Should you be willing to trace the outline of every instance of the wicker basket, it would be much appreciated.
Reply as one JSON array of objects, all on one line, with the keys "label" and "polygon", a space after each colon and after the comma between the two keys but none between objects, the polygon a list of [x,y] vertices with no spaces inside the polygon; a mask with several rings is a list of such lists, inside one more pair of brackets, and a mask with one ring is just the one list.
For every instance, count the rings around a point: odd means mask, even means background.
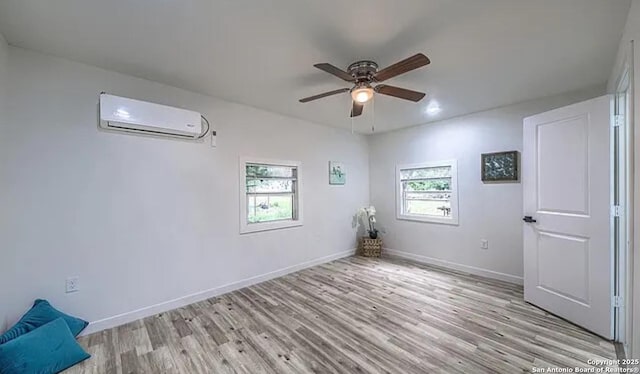
[{"label": "wicker basket", "polygon": [[382,239],[380,238],[372,239],[368,237],[362,237],[360,243],[360,255],[367,257],[380,257],[381,253],[382,245]]}]

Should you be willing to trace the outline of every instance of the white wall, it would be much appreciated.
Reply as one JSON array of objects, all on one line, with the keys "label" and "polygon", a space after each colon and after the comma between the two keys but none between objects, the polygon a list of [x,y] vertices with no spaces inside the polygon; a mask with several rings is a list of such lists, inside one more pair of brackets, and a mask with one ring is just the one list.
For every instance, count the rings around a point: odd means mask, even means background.
[{"label": "white wall", "polygon": [[[4,129],[7,118],[6,109],[6,98],[8,79],[8,57],[9,47],[1,33],[0,35],[0,129]],[[7,313],[8,309],[7,305],[3,303],[0,303],[0,331],[2,331],[5,324],[3,318]],[[8,280],[0,271],[0,284],[4,285],[8,284]],[[0,300],[4,300],[5,298],[6,287],[0,287]],[[0,157],[0,177],[2,173],[5,164]],[[3,250],[0,246],[0,262],[1,264],[3,259],[2,254]],[[0,225],[4,222],[3,215],[4,214],[0,213]],[[3,190],[0,189],[0,196],[4,194]],[[0,204],[0,211],[4,210]]]},{"label": "white wall", "polygon": [[[3,323],[13,323],[36,297],[47,298],[67,312],[96,321],[269,273],[339,256],[354,248],[356,235],[351,225],[354,212],[369,201],[368,151],[365,137],[341,130],[329,128],[100,69],[12,47],[10,51],[10,111],[0,136],[0,220],[0,235],[2,287]],[[301,161],[304,193],[304,227],[239,236],[239,155]],[[218,148],[212,148],[209,143],[194,143],[103,132],[97,130],[97,102],[100,91],[201,111],[218,131]],[[343,161],[348,169],[346,186],[328,186],[328,161]],[[64,294],[65,277],[80,276],[81,292]],[[106,321],[94,328],[106,326],[158,310],[154,309]],[[205,296],[201,295],[181,300],[187,302]],[[237,285],[210,292],[221,292]]]},{"label": "white wall", "polygon": [[6,87],[8,79],[8,68],[7,70],[8,61],[9,47],[4,38],[0,32],[0,105],[2,105],[5,101]]},{"label": "white wall", "polygon": [[[604,87],[595,87],[591,89],[505,107],[370,137],[370,189],[371,201],[378,211],[380,225],[386,229],[384,240],[388,253],[442,265],[518,283],[522,283],[523,269],[522,218],[523,200],[521,183],[495,184],[485,184],[481,183],[480,166],[481,153],[499,151],[522,150],[522,119],[527,116],[604,94]],[[459,226],[396,220],[395,185],[395,166],[399,164],[458,159],[459,209]],[[489,240],[489,250],[480,249],[481,238]]]},{"label": "white wall", "polygon": [[4,38],[2,34],[0,34],[0,124],[5,118],[6,100],[7,94],[8,76],[9,78],[8,69],[8,63],[9,47]]},{"label": "white wall", "polygon": [[631,83],[633,110],[631,136],[633,140],[632,145],[634,149],[634,158],[631,162],[632,174],[628,177],[633,180],[632,197],[633,215],[629,217],[632,235],[630,239],[632,249],[629,260],[629,278],[627,284],[629,290],[625,304],[627,308],[627,356],[635,358],[640,358],[640,285],[640,257],[640,194],[637,193],[637,189],[640,184],[640,129],[640,106],[638,102],[640,95],[634,92],[636,87],[640,87],[640,0],[633,0],[631,6],[625,27],[624,33],[621,39],[616,63],[613,69],[608,84],[608,92],[615,92],[622,68],[625,63],[630,63],[632,72],[632,79]]}]

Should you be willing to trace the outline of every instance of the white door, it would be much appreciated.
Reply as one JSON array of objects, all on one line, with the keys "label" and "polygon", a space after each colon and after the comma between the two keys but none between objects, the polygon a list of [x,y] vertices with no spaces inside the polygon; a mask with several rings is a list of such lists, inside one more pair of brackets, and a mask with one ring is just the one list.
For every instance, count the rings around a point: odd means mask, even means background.
[{"label": "white door", "polygon": [[525,300],[546,310],[609,339],[613,337],[613,321],[612,306],[613,294],[611,218],[611,162],[610,141],[612,97],[605,96],[529,117],[524,120],[523,167],[524,217],[524,284]]}]

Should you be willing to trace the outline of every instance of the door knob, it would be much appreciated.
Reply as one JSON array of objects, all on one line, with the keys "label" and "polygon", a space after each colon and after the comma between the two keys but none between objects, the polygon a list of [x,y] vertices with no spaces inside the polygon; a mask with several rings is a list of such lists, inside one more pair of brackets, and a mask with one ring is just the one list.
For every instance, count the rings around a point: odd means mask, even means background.
[{"label": "door knob", "polygon": [[538,221],[532,218],[534,217],[530,216],[524,216],[523,221],[527,223],[534,223]]}]

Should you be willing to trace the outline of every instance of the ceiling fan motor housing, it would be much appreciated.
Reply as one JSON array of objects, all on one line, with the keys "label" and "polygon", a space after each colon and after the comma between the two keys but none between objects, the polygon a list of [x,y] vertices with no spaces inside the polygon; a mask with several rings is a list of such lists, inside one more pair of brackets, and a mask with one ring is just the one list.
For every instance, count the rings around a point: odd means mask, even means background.
[{"label": "ceiling fan motor housing", "polygon": [[351,75],[356,79],[356,83],[365,82],[371,82],[373,79],[373,77],[378,70],[378,65],[372,61],[364,60],[362,61],[358,61],[348,66],[347,72]]}]

